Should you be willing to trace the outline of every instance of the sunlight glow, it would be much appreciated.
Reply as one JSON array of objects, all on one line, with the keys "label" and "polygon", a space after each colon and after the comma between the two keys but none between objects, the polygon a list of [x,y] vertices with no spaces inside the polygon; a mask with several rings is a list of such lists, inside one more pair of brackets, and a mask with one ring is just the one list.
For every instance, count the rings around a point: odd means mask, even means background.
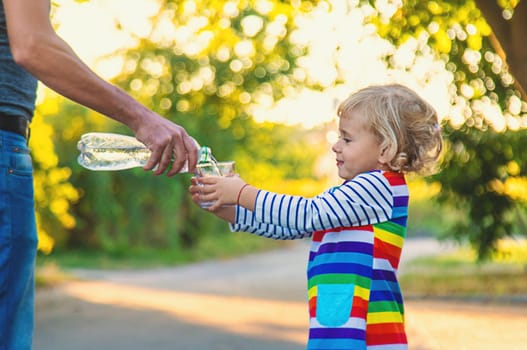
[{"label": "sunlight glow", "polygon": [[494,102],[487,98],[483,98],[483,99],[475,101],[473,105],[474,110],[478,112],[491,126],[495,130],[499,132],[503,131],[507,128],[507,124],[499,106]]},{"label": "sunlight glow", "polygon": [[[295,78],[313,85],[315,89],[305,88],[299,91],[289,89],[285,98],[276,103],[271,96],[266,98],[262,93],[243,98],[243,103],[251,103],[250,108],[257,122],[270,121],[312,128],[335,120],[336,105],[351,93],[367,85],[397,82],[407,85],[417,91],[437,109],[440,116],[461,121],[463,117],[463,109],[451,104],[451,91],[452,75],[445,70],[444,63],[436,58],[425,45],[426,37],[409,40],[398,49],[378,36],[373,25],[365,25],[365,18],[374,12],[368,4],[358,7],[358,1],[331,0],[329,5],[321,1],[311,13],[295,18],[299,28],[290,36],[298,46],[309,48],[309,55],[298,60],[300,67],[294,73]],[[105,78],[110,79],[122,71],[131,69],[116,51],[136,46],[139,39],[150,34],[157,43],[166,46],[178,43],[174,48],[174,54],[197,55],[209,45],[214,36],[213,32],[202,30],[208,23],[206,17],[194,17],[181,26],[174,27],[174,10],[162,13],[161,22],[154,30],[149,18],[158,13],[160,2],[156,0],[136,0],[132,3],[126,0],[95,0],[80,3],[60,0],[56,4],[54,20],[58,26],[58,32],[91,67]],[[257,15],[249,15],[242,22],[242,28],[249,38],[265,29],[264,49],[272,51],[279,40],[286,34],[286,17],[277,15],[272,23],[267,23],[264,29],[262,19]],[[230,67],[234,72],[253,64],[254,47],[249,40],[238,43],[232,51],[227,47],[219,47],[216,52],[217,58],[226,62],[231,60]],[[204,87],[208,78],[184,79],[177,89],[181,94]],[[400,0],[383,0],[380,15],[384,17],[391,15],[400,4]],[[228,1],[223,4],[223,13],[230,16],[238,15],[237,1]],[[155,76],[161,75],[162,62],[151,61],[145,68]],[[259,1],[257,10],[261,13],[271,11],[274,5],[268,1]],[[194,3],[187,0],[184,4],[185,15],[195,14],[197,10]],[[232,91],[232,86],[225,84],[217,89],[220,96],[228,96]],[[395,68],[387,69],[385,62],[388,56],[392,58]],[[467,55],[467,60],[477,60],[476,56]],[[423,51],[423,56],[416,56],[415,50]],[[517,110],[517,103],[512,103],[513,109]],[[501,62],[497,58],[495,63],[498,67]],[[459,35],[456,30],[451,35]]]},{"label": "sunlight glow", "polygon": [[155,311],[170,315],[179,321],[190,324],[203,325],[227,332],[260,338],[283,340],[305,345],[308,326],[307,307],[304,302],[283,301],[185,292],[160,290],[105,282],[86,282],[68,283],[61,287],[67,295],[87,302],[121,307],[133,309]]},{"label": "sunlight glow", "polygon": [[53,2],[55,6],[53,20],[57,28],[57,32],[74,50],[79,56],[99,74],[106,78],[110,79],[120,73],[124,61],[118,56],[112,54],[118,50],[135,46],[138,42],[138,38],[145,37],[151,30],[150,16],[155,15],[159,8],[159,2],[155,0],[134,0],[132,7],[129,0],[94,0],[80,3],[64,0],[57,0]]},{"label": "sunlight glow", "polygon": [[[293,42],[308,48],[309,54],[297,60],[305,76],[304,80],[323,89],[313,89],[305,88],[299,91],[291,91],[289,95],[275,104],[254,106],[253,110],[255,119],[260,122],[269,121],[312,128],[334,120],[338,103],[360,88],[373,84],[381,84],[395,82],[404,84],[414,89],[435,107],[441,119],[458,110],[452,109],[450,84],[453,80],[452,74],[446,71],[444,62],[436,58],[433,53],[426,45],[426,36],[409,40],[398,49],[377,35],[373,26],[364,24],[366,16],[371,15],[372,10],[369,6],[355,7],[355,1],[333,0],[330,7],[323,2],[309,14],[295,19],[299,27],[292,35]],[[398,1],[386,1],[385,14],[392,13]],[[394,69],[388,69],[385,62],[387,56],[393,57]],[[415,50],[421,51],[423,56],[416,56]],[[301,73],[295,73],[301,79]]]},{"label": "sunlight glow", "polygon": [[245,35],[249,37],[253,37],[259,33],[263,27],[263,21],[261,17],[254,15],[249,15],[242,20],[241,23]]}]

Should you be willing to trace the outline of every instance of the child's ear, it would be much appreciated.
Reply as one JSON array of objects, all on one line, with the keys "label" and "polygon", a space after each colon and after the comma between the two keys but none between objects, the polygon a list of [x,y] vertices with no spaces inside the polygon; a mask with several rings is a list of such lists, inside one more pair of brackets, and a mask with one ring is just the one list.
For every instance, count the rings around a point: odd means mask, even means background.
[{"label": "child's ear", "polygon": [[395,144],[385,142],[381,145],[381,149],[378,160],[380,164],[385,164],[390,163],[390,162],[395,156],[397,152],[397,149]]}]

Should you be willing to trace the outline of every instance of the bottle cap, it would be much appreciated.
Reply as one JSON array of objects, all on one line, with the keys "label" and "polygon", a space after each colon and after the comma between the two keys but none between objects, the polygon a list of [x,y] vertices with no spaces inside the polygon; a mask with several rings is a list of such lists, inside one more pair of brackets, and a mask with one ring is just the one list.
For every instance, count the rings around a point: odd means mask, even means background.
[{"label": "bottle cap", "polygon": [[208,163],[212,161],[212,153],[210,148],[205,146],[201,146],[203,147],[200,147],[198,155],[198,163]]}]

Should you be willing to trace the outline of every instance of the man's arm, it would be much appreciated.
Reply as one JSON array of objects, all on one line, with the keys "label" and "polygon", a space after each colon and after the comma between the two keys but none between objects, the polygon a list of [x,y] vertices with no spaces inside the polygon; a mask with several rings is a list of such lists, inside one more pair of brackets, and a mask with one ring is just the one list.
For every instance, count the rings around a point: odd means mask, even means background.
[{"label": "man's arm", "polygon": [[146,108],[121,89],[107,82],[95,74],[54,31],[49,18],[50,0],[3,0],[11,50],[15,62],[23,67],[50,88],[64,96],[126,125],[133,131],[137,139],[144,143],[152,151],[152,155],[144,170],[150,170],[158,163],[158,169],[153,173],[158,175],[163,173],[174,157],[174,164],[168,176],[176,174],[188,157],[189,163],[189,171],[193,169],[197,161],[197,146],[182,127],[171,122]]}]

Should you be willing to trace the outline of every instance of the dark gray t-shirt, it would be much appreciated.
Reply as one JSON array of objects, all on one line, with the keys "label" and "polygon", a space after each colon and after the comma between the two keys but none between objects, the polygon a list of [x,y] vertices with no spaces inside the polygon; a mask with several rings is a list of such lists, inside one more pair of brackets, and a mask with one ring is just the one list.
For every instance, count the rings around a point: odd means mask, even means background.
[{"label": "dark gray t-shirt", "polygon": [[37,83],[37,79],[13,61],[12,55],[9,46],[3,2],[3,0],[0,0],[0,114],[3,114],[26,117],[30,121],[34,113]]}]

